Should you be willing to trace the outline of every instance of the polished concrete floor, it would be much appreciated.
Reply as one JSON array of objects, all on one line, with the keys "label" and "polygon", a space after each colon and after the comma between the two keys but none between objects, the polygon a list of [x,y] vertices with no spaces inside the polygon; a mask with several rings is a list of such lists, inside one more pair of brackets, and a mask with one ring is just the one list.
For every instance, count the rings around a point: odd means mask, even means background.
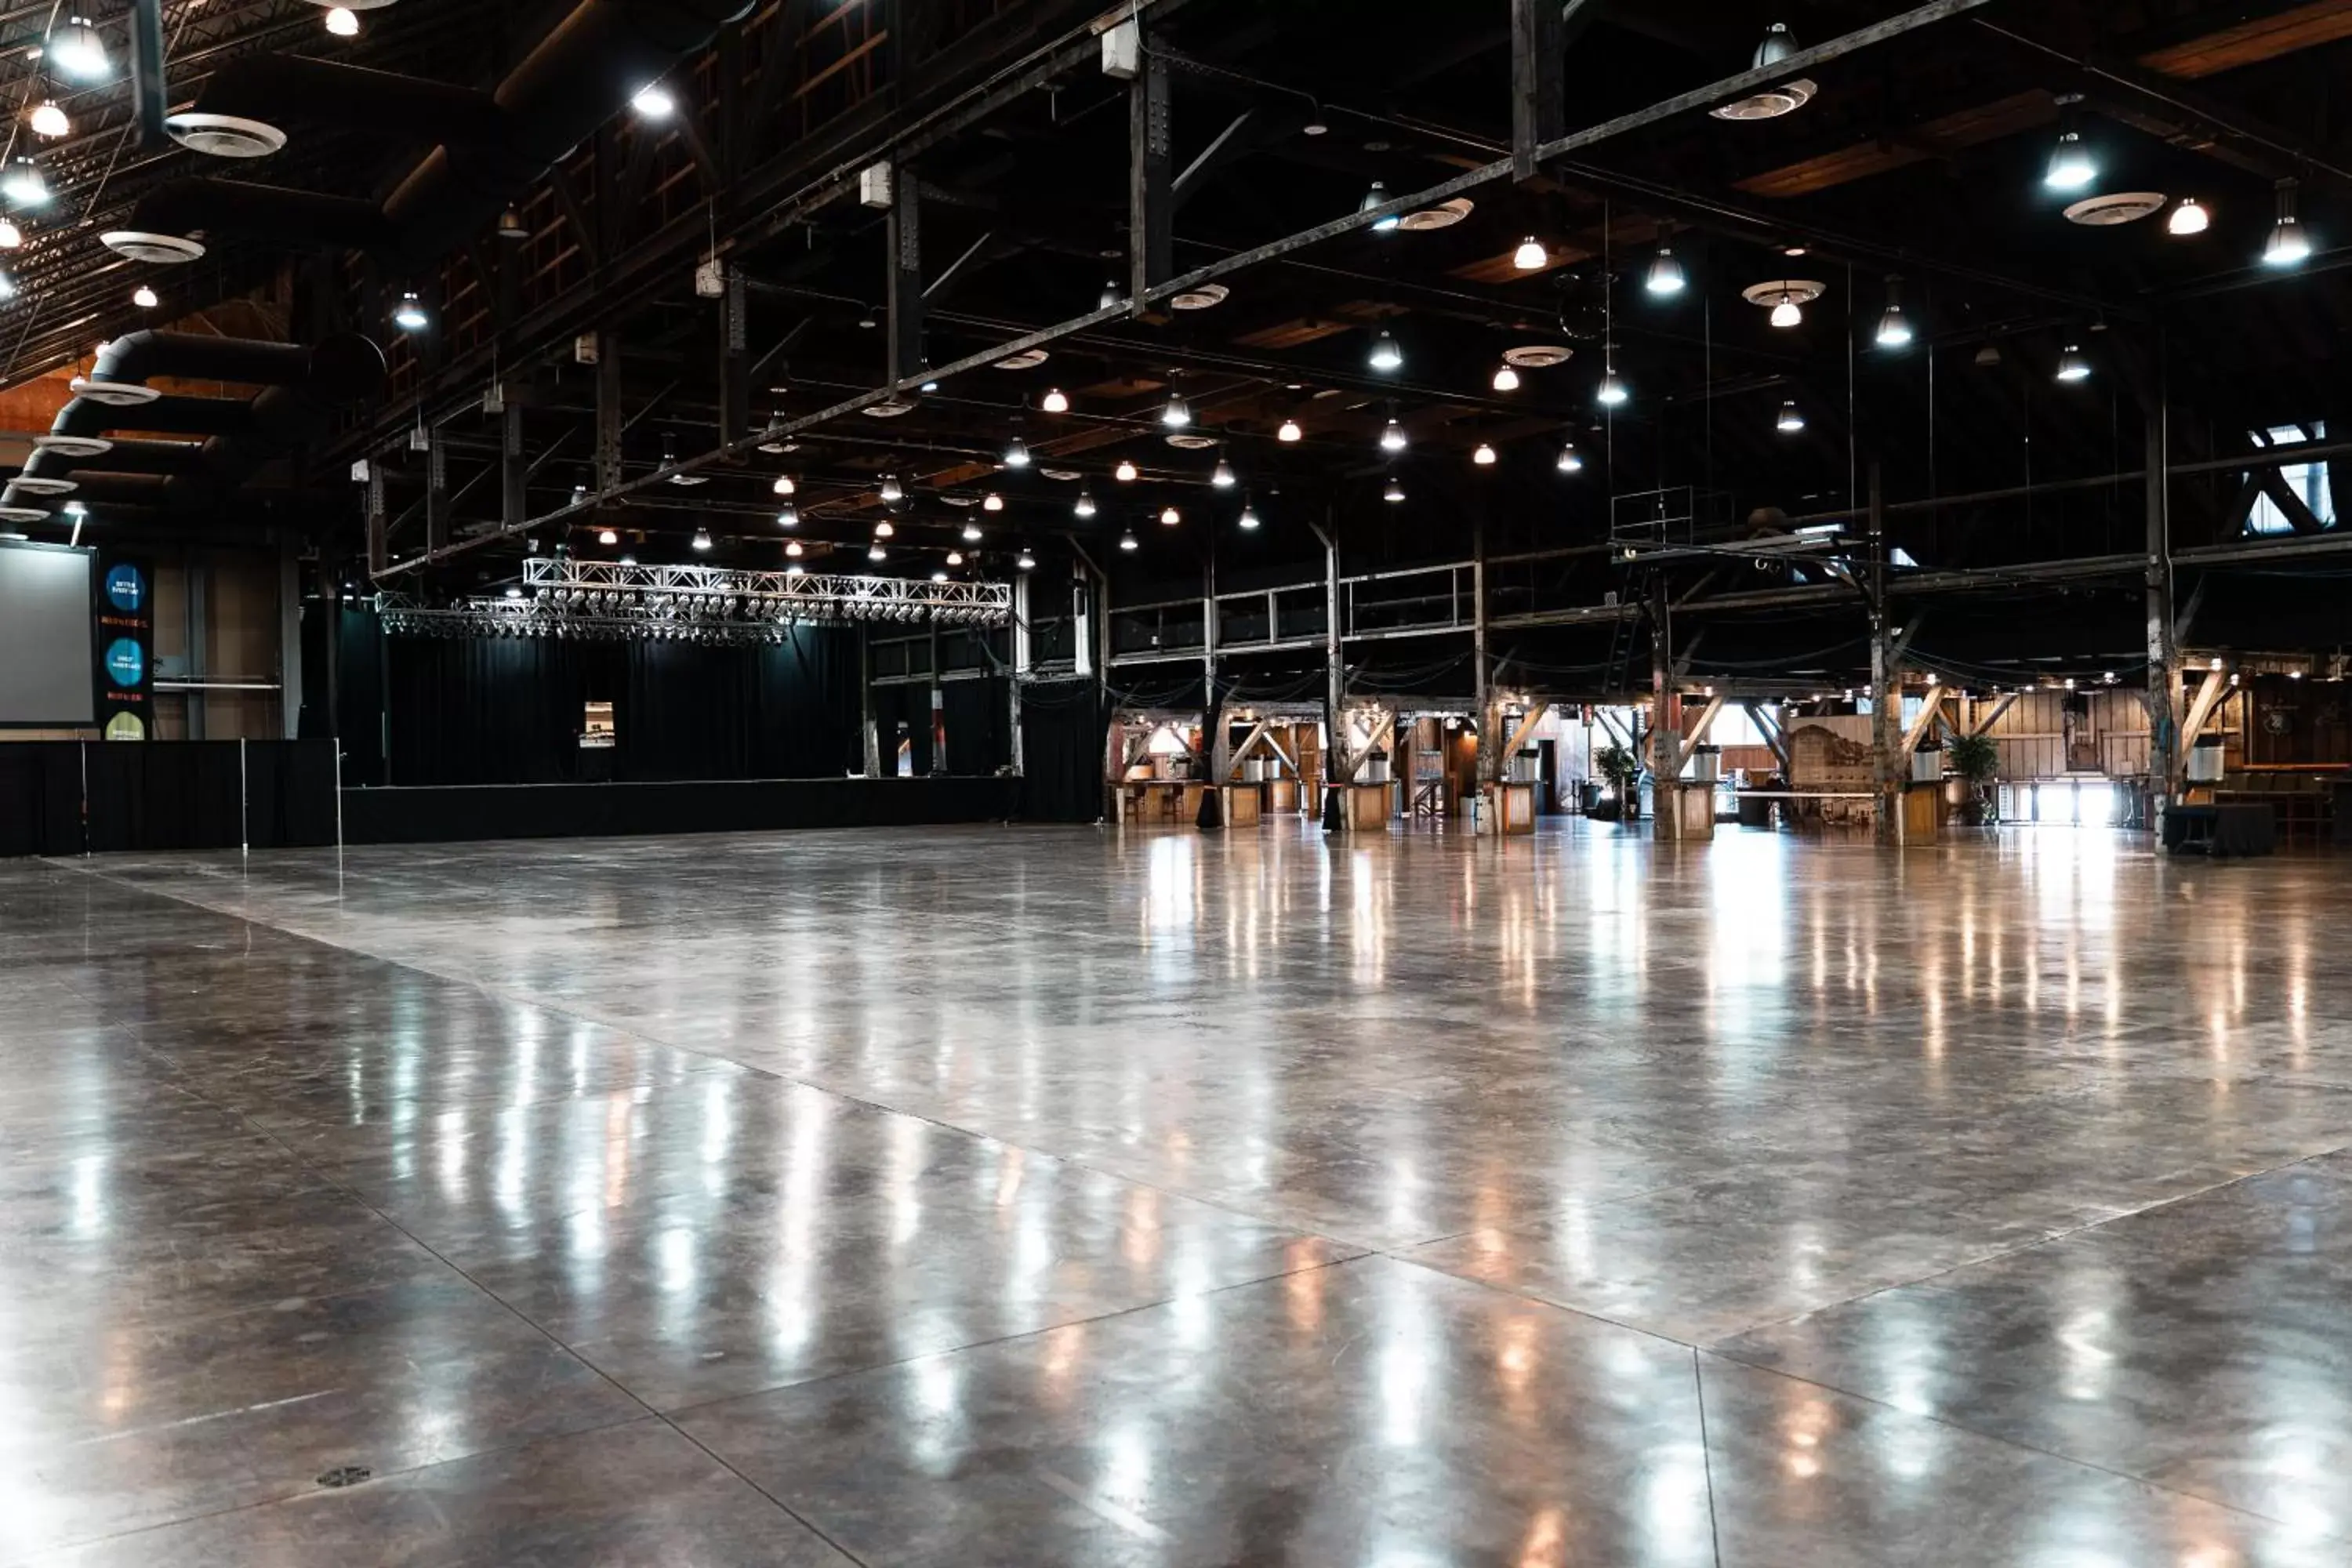
[{"label": "polished concrete floor", "polygon": [[1266,829],[1235,834],[991,828],[457,847],[0,867],[0,1563],[99,1564],[713,1564],[1872,1565],[2222,1568],[2352,1563],[2352,883],[2342,862],[2164,863],[2137,840],[2053,828],[1904,854],[1752,833],[1678,849],[1603,828],[1487,844]]}]

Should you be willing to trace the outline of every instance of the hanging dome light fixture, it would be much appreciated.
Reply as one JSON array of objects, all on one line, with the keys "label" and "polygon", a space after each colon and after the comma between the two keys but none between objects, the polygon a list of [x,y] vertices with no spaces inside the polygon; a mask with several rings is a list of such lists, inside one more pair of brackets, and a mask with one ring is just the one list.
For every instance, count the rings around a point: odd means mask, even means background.
[{"label": "hanging dome light fixture", "polygon": [[1083,485],[1073,506],[1073,514],[1081,519],[1089,519],[1097,514],[1097,507],[1088,489]]},{"label": "hanging dome light fixture", "polygon": [[796,494],[796,483],[790,475],[779,475],[773,482],[772,489],[774,494],[781,497],[789,497]]},{"label": "hanging dome light fixture", "polygon": [[1880,347],[1898,348],[1909,345],[1914,340],[1914,331],[1902,308],[1900,294],[1901,279],[1891,276],[1886,279],[1887,301],[1876,328],[1875,341]]},{"label": "hanging dome light fixture", "polygon": [[1687,286],[1687,278],[1682,265],[1668,245],[1661,244],[1648,269],[1644,282],[1645,290],[1654,296],[1669,297],[1680,294]]},{"label": "hanging dome light fixture", "polygon": [[2080,94],[2066,94],[2056,100],[2061,109],[2061,130],[2045,168],[2043,183],[2046,187],[2056,192],[2075,192],[2086,187],[2097,177],[2098,166],[2077,127],[2075,107],[2083,100]]},{"label": "hanging dome light fixture", "polygon": [[1281,424],[1276,432],[1277,440],[1284,443],[1296,443],[1302,439],[1304,431],[1295,417],[1286,417]]},{"label": "hanging dome light fixture", "polygon": [[[1359,205],[1359,213],[1373,211],[1388,202],[1389,195],[1383,182],[1374,179]],[[1387,233],[1398,228],[1402,216],[1391,212],[1377,219],[1370,226],[1374,233]]]},{"label": "hanging dome light fixture", "polygon": [[1164,526],[1177,526],[1181,522],[1181,510],[1171,504],[1164,507],[1159,516],[1160,522]]},{"label": "hanging dome light fixture", "polygon": [[2091,366],[2077,344],[2069,343],[2062,353],[2053,378],[2062,383],[2071,384],[2084,381],[2091,375]]},{"label": "hanging dome light fixture", "polygon": [[405,331],[421,331],[430,324],[430,318],[415,289],[410,289],[403,291],[393,315],[394,323]]},{"label": "hanging dome light fixture", "polygon": [[1779,64],[1799,51],[1798,45],[1787,25],[1781,22],[1774,22],[1769,26],[1764,37],[1759,42],[1751,58],[1751,68],[1763,69]]},{"label": "hanging dome light fixture", "polygon": [[904,490],[895,472],[884,474],[877,491],[879,499],[886,504],[897,504],[904,499]]},{"label": "hanging dome light fixture", "polygon": [[45,99],[28,116],[29,128],[37,135],[50,139],[61,138],[70,133],[71,124],[69,118],[54,99]]},{"label": "hanging dome light fixture", "polygon": [[802,520],[796,505],[787,501],[779,510],[776,516],[777,526],[789,530],[797,528]]},{"label": "hanging dome light fixture", "polygon": [[794,539],[787,542],[783,551],[787,559],[799,559],[804,554],[804,548],[800,541]]},{"label": "hanging dome light fixture", "polygon": [[2196,197],[2183,197],[2170,213],[2167,223],[2168,232],[2174,237],[2189,237],[2205,233],[2210,226],[2210,214]]},{"label": "hanging dome light fixture", "polygon": [[713,540],[707,528],[698,528],[691,539],[691,548],[698,552],[708,552],[713,548]]},{"label": "hanging dome light fixture", "polygon": [[1193,420],[1187,403],[1181,395],[1172,392],[1160,415],[1160,424],[1171,429],[1181,429],[1189,426]]},{"label": "hanging dome light fixture", "polygon": [[1572,440],[1564,441],[1556,461],[1556,468],[1562,473],[1574,473],[1581,471],[1584,467],[1584,460]]},{"label": "hanging dome light fixture", "polygon": [[1004,503],[1001,496],[997,492],[990,491],[984,497],[982,505],[983,510],[990,513],[1000,512],[1004,509]]},{"label": "hanging dome light fixture", "polygon": [[1629,401],[1630,394],[1626,384],[1613,367],[1613,344],[1605,347],[1604,375],[1596,392],[1596,400],[1602,406],[1612,408],[1622,406]]},{"label": "hanging dome light fixture", "polygon": [[1784,434],[1793,434],[1806,429],[1806,420],[1793,400],[1784,400],[1780,406],[1776,422],[1776,429]]},{"label": "hanging dome light fixture", "polygon": [[101,36],[88,17],[76,15],[48,37],[44,56],[47,65],[61,76],[75,81],[94,82],[110,77],[113,68]]},{"label": "hanging dome light fixture", "polygon": [[1238,528],[1244,531],[1255,531],[1260,527],[1260,520],[1249,500],[1245,498],[1244,504],[1237,521]]},{"label": "hanging dome light fixture", "polygon": [[159,306],[160,300],[155,290],[150,285],[141,284],[134,291],[132,298],[133,306],[142,310],[153,310]]},{"label": "hanging dome light fixture", "polygon": [[1472,461],[1475,466],[1487,467],[1495,465],[1497,460],[1497,453],[1491,444],[1482,442],[1472,453]]},{"label": "hanging dome light fixture", "polygon": [[631,97],[630,103],[634,111],[645,120],[656,122],[666,121],[675,113],[677,107],[676,99],[668,89],[658,81],[643,86]]},{"label": "hanging dome light fixture", "polygon": [[1382,497],[1383,500],[1390,503],[1401,503],[1406,499],[1404,490],[1398,480],[1391,476],[1387,481]]},{"label": "hanging dome light fixture", "polygon": [[961,536],[965,542],[971,543],[979,543],[984,535],[976,523],[967,522],[961,530]]},{"label": "hanging dome light fixture", "polygon": [[866,557],[869,562],[879,563],[887,559],[887,552],[882,544],[877,542],[869,546]]},{"label": "hanging dome light fixture", "polygon": [[2264,264],[2273,268],[2288,268],[2299,265],[2309,258],[2312,248],[2308,234],[2300,224],[2297,207],[2298,182],[2291,177],[2276,182],[2276,218],[2262,256]]},{"label": "hanging dome light fixture", "polygon": [[1541,270],[1550,261],[1548,250],[1533,235],[1525,237],[1514,252],[1513,262],[1516,268],[1524,271]]},{"label": "hanging dome light fixture", "polygon": [[1041,399],[1040,407],[1043,412],[1056,415],[1067,412],[1070,405],[1067,396],[1057,387],[1049,389]]},{"label": "hanging dome light fixture", "polygon": [[1397,419],[1391,416],[1387,421],[1380,437],[1379,445],[1383,451],[1393,453],[1404,450],[1409,443],[1407,434]]},{"label": "hanging dome light fixture", "polygon": [[1005,468],[1017,470],[1028,468],[1031,462],[1031,456],[1022,437],[1016,434],[1008,443],[1003,450],[1002,460]]},{"label": "hanging dome light fixture", "polygon": [[359,19],[353,9],[339,5],[328,9],[324,21],[325,28],[331,35],[341,37],[357,37],[361,29]]},{"label": "hanging dome light fixture", "polygon": [[886,540],[895,536],[895,526],[887,518],[878,521],[874,529],[874,538]]},{"label": "hanging dome light fixture", "polygon": [[1401,350],[1390,330],[1382,329],[1377,335],[1367,361],[1372,370],[1391,374],[1401,367],[1404,360]]},{"label": "hanging dome light fixture", "polygon": [[1493,374],[1491,381],[1492,389],[1499,393],[1507,393],[1518,390],[1521,384],[1521,379],[1517,369],[1507,362],[1499,365]]},{"label": "hanging dome light fixture", "polygon": [[605,528],[599,531],[597,537],[599,545],[608,547],[618,544],[617,531],[610,528]]},{"label": "hanging dome light fixture", "polygon": [[50,200],[50,192],[38,166],[30,155],[19,154],[9,163],[5,174],[0,174],[0,195],[17,206],[31,207],[46,205]]},{"label": "hanging dome light fixture", "polygon": [[1236,477],[1227,461],[1221,457],[1211,476],[1211,486],[1219,489],[1231,489],[1237,483]]},{"label": "hanging dome light fixture", "polygon": [[1118,548],[1124,552],[1131,552],[1139,549],[1139,542],[1131,531],[1122,532],[1118,543]]},{"label": "hanging dome light fixture", "polygon": [[1114,469],[1114,478],[1116,481],[1123,483],[1134,482],[1139,478],[1139,470],[1131,459],[1122,458]]},{"label": "hanging dome light fixture", "polygon": [[20,248],[24,243],[23,231],[11,220],[0,217],[0,250],[11,250]]}]

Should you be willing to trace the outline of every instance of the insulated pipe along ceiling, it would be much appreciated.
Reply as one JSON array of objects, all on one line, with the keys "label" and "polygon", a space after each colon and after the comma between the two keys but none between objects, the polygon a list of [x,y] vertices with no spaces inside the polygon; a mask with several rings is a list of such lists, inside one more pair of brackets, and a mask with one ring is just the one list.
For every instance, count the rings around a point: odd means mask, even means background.
[{"label": "insulated pipe along ceiling", "polygon": [[541,174],[621,109],[635,92],[710,44],[722,25],[751,13],[751,0],[582,0],[490,94],[292,57],[258,57],[223,71],[193,108],[275,132],[284,124],[378,130],[430,125],[436,145],[382,204],[224,180],[190,179],[164,186],[139,202],[116,247],[160,260],[142,241],[159,235],[184,244],[172,259],[193,260],[204,253],[196,238],[234,236],[365,251],[413,267],[426,266],[484,230]]},{"label": "insulated pipe along ceiling", "polygon": [[[53,420],[52,435],[100,439],[115,427],[205,435],[203,442],[113,441],[103,453],[38,449],[0,496],[0,507],[57,510],[68,498],[102,505],[120,504],[177,510],[218,502],[264,462],[315,433],[335,409],[376,395],[387,372],[382,349],[355,333],[332,336],[314,347],[183,333],[142,331],[114,341],[100,351],[89,382],[100,385],[142,384],[157,375],[261,385],[252,399],[164,396],[144,405],[117,406],[85,395],[68,404]],[[23,479],[70,483],[72,489],[44,496],[24,489]]]}]

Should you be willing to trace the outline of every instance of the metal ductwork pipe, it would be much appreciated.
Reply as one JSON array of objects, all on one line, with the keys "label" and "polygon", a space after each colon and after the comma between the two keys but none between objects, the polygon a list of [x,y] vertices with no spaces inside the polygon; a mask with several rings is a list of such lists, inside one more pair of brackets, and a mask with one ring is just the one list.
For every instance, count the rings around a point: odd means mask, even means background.
[{"label": "metal ductwork pipe", "polygon": [[[71,496],[87,502],[181,507],[215,502],[272,456],[299,443],[317,429],[332,410],[373,395],[382,385],[387,365],[380,347],[362,336],[341,333],[314,346],[144,331],[109,342],[99,353],[90,379],[100,383],[142,384],[158,375],[259,385],[264,389],[250,400],[165,396],[145,405],[117,406],[84,396],[68,404],[53,420],[52,435],[100,438],[110,429],[175,430],[211,436],[202,444],[117,440],[106,453],[79,455],[54,449],[37,450],[20,478],[72,481]],[[60,505],[64,497],[36,497],[13,480],[0,495],[0,506]]]},{"label": "metal ductwork pipe", "polygon": [[363,202],[220,180],[177,181],[142,199],[125,228],[105,237],[121,253],[156,261],[192,261],[205,253],[196,235],[229,234],[366,251],[416,267],[430,263],[492,224],[507,204],[618,110],[630,96],[713,41],[720,26],[752,11],[752,0],[582,0],[489,96],[394,78],[307,61],[258,61],[221,89],[216,113],[232,117],[303,116],[341,126],[360,122],[360,111],[334,101],[337,83],[352,87],[355,100],[405,107],[378,111],[414,124],[415,116],[450,112],[447,125],[434,120],[441,143],[403,180],[380,210]]},{"label": "metal ductwork pipe", "polygon": [[303,56],[268,54],[238,57],[226,63],[209,78],[183,117],[225,117],[279,130],[302,126],[324,126],[438,143],[499,143],[509,139],[509,123],[492,95],[481,90]]}]

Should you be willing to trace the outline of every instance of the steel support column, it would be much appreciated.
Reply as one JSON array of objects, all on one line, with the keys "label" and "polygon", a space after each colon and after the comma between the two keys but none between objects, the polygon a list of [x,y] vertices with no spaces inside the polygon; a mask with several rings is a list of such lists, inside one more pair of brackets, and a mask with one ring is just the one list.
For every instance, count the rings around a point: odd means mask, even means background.
[{"label": "steel support column", "polygon": [[1586,0],[1572,0],[1564,7],[1559,0],[1511,0],[1510,32],[1513,110],[1512,178],[1523,184],[1536,177],[1538,168],[1537,148],[1565,134],[1563,76],[1562,70],[1567,28],[1563,13],[1585,10]]},{"label": "steel support column", "polygon": [[919,183],[912,164],[893,165],[891,200],[887,223],[888,274],[887,280],[888,381],[894,387],[919,381],[923,357],[924,290],[922,286]]},{"label": "steel support column", "polygon": [[1129,85],[1129,298],[1133,310],[1139,315],[1147,308],[1149,291],[1165,281],[1172,273],[1172,145],[1168,69],[1165,57],[1155,50],[1149,29],[1145,31],[1143,65]]},{"label": "steel support column", "polygon": [[522,411],[520,405],[509,400],[500,416],[500,525],[512,528],[528,515],[526,490],[529,467],[524,456],[524,437]]},{"label": "steel support column", "polygon": [[1013,605],[1011,627],[1012,666],[1008,686],[1008,705],[1010,759],[1013,773],[1017,776],[1024,773],[1024,751],[1022,731],[1024,685],[1029,679],[1033,663],[1031,624],[1031,576],[1025,574],[1016,575],[1012,584]]},{"label": "steel support column", "polygon": [[437,426],[426,431],[425,537],[427,552],[444,550],[450,540],[452,500],[448,489],[447,457],[445,437]]},{"label": "steel support column", "polygon": [[2160,392],[2147,415],[2146,555],[2145,585],[2147,639],[2145,701],[2149,723],[2149,776],[2151,826],[2161,832],[2162,816],[2181,785],[2179,655],[2177,637],[2169,535],[2168,408]]},{"label": "steel support column", "polygon": [[593,460],[595,486],[600,496],[610,496],[624,482],[623,439],[625,425],[621,345],[617,333],[608,330],[595,333],[595,412]]},{"label": "steel support column", "polygon": [[1903,779],[1900,723],[1900,681],[1895,627],[1891,626],[1885,596],[1885,515],[1881,465],[1873,458],[1868,473],[1869,624],[1871,663],[1873,781],[1876,799],[1873,838],[1882,847],[1900,844]]}]

